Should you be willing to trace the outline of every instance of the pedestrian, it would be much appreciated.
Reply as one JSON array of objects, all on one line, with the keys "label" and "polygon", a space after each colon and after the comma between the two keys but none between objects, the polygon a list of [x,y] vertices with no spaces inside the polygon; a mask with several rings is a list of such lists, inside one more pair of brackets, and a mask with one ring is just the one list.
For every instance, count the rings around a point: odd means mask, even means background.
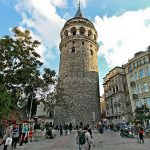
[{"label": "pedestrian", "polygon": [[142,143],[140,142],[144,143],[144,141],[143,137],[144,131],[142,127],[140,127],[139,132],[140,144]]},{"label": "pedestrian", "polygon": [[77,141],[78,147],[79,145],[79,150],[90,150],[91,149],[91,145],[95,146],[94,142],[92,140],[89,132],[88,131],[88,127],[86,126],[84,126],[84,130],[82,130],[82,128],[79,129],[78,134],[76,139]]},{"label": "pedestrian", "polygon": [[134,130],[133,128],[134,131],[133,131],[138,143],[139,143],[139,127],[136,123],[134,126]]},{"label": "pedestrian", "polygon": [[69,134],[68,133],[68,128],[69,128],[68,124],[65,124],[64,131],[65,129],[65,135]]},{"label": "pedestrian", "polygon": [[71,134],[72,130],[72,123],[70,121],[69,127],[69,131]]},{"label": "pedestrian", "polygon": [[28,141],[28,131],[29,131],[27,123],[25,123],[22,128],[22,132],[20,141],[20,145],[21,147],[23,143],[27,143]]},{"label": "pedestrian", "polygon": [[3,139],[4,149],[2,150],[7,150],[8,144],[8,138],[9,140],[9,145],[13,144],[12,143],[12,135],[13,131],[11,130],[13,130],[13,126],[10,124],[11,125],[7,125],[4,136],[3,135]]},{"label": "pedestrian", "polygon": [[16,147],[19,137],[19,128],[18,124],[14,124],[13,127],[12,141],[12,149],[16,149]]},{"label": "pedestrian", "polygon": [[60,131],[60,136],[64,135],[63,134],[63,128],[61,124],[60,125],[59,129]]},{"label": "pedestrian", "polygon": [[102,136],[103,132],[103,128],[101,122],[99,122],[98,125],[98,136],[101,144],[102,142],[103,144],[103,137]]}]

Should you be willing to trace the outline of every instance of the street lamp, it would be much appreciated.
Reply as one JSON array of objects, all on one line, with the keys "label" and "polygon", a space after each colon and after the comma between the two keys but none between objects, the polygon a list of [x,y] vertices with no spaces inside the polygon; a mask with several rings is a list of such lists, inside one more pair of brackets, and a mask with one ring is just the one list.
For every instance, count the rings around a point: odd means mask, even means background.
[{"label": "street lamp", "polygon": [[30,107],[29,116],[29,123],[31,119],[32,110],[33,100],[34,88],[33,86],[32,89],[32,94]]}]

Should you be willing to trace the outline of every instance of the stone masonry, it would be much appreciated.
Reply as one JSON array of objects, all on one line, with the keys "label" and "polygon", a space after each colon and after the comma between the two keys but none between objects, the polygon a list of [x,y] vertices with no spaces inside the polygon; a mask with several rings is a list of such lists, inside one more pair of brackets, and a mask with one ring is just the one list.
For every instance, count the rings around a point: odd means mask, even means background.
[{"label": "stone masonry", "polygon": [[67,123],[72,122],[75,126],[81,122],[85,124],[89,123],[92,126],[100,120],[99,88],[98,67],[98,49],[99,47],[96,41],[97,39],[97,32],[94,26],[88,19],[84,18],[79,8],[74,18],[71,19],[66,22],[61,32],[60,53],[61,51],[60,57],[59,78],[60,80],[58,84],[62,86],[66,95],[65,98],[66,102],[72,103],[72,105],[66,109],[62,107],[57,108],[55,112],[55,122],[60,123]]}]

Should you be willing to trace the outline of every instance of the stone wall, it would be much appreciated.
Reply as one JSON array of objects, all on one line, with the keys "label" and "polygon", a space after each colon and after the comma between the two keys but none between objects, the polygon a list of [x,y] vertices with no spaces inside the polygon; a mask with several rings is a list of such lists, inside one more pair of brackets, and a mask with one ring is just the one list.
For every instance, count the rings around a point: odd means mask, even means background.
[{"label": "stone wall", "polygon": [[[76,125],[77,124],[79,124],[79,122],[83,122],[85,124],[90,123],[88,124],[93,125],[100,120],[99,88],[98,69],[98,45],[96,41],[94,40],[92,36],[88,36],[87,34],[81,36],[79,32],[78,31],[76,35],[71,35],[64,38],[63,35],[60,36],[63,37],[63,38],[60,44],[60,52],[61,50],[60,60],[59,77],[62,85],[66,94],[67,94],[66,99],[67,101],[71,101],[73,103],[72,107],[70,107],[66,110],[62,108],[58,108],[55,113],[55,122],[63,123],[64,122],[72,122]],[[68,31],[70,30],[71,26],[77,28],[77,29],[82,26],[81,22],[77,24],[74,22],[71,24],[73,25],[69,24]],[[93,36],[97,34],[95,30],[95,29],[90,28],[89,30],[93,32]],[[64,30],[67,30],[67,27],[65,27]],[[89,27],[84,27],[88,30]],[[61,33],[64,34],[63,30]],[[82,25],[85,26],[85,24]],[[84,23],[84,18],[83,21]]]}]

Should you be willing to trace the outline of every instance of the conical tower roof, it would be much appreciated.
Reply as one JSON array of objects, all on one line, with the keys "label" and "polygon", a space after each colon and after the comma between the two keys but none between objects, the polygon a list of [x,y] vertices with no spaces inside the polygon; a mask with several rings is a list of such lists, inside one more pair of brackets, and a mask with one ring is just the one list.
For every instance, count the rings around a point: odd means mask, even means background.
[{"label": "conical tower roof", "polygon": [[78,17],[83,18],[83,15],[80,8],[80,1],[79,3],[79,7],[74,17],[74,18]]}]

